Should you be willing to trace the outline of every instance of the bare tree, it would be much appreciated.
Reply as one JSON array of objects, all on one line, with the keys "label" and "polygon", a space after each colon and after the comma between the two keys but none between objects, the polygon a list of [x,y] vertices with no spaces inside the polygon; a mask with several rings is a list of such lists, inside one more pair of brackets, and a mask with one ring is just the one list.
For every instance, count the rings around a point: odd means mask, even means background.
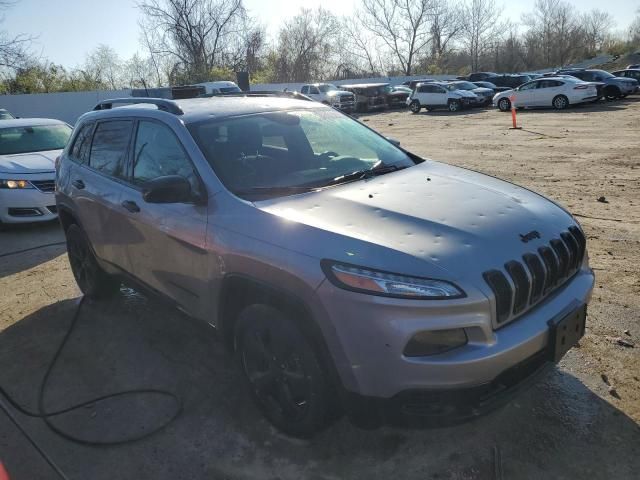
[{"label": "bare tree", "polygon": [[[32,44],[33,37],[23,34],[12,36],[5,31],[0,31],[0,67],[6,67],[11,69],[15,69],[28,63],[32,60],[33,55],[31,53],[30,48]],[[0,12],[5,11],[16,3],[14,0],[0,0]],[[3,14],[0,18],[0,23],[4,22]]]},{"label": "bare tree", "polygon": [[100,44],[92,51],[87,56],[84,65],[79,70],[86,79],[100,88],[115,90],[121,88],[122,84],[123,65],[119,57],[113,48],[103,44]]},{"label": "bare tree", "polygon": [[457,39],[462,35],[464,27],[463,14],[458,4],[453,3],[448,0],[437,0],[434,5],[434,10],[430,29],[431,35],[431,62],[439,67],[445,55],[449,50]]},{"label": "bare tree", "polygon": [[300,13],[284,24],[279,33],[275,52],[276,56],[275,75],[277,81],[288,82],[304,82],[324,78],[328,72],[334,71],[332,65],[338,45],[337,41],[340,28],[340,24],[337,17],[322,8],[316,10],[302,9]]},{"label": "bare tree", "polygon": [[379,56],[380,47],[375,36],[368,35],[364,30],[361,18],[356,15],[345,17],[342,21],[342,29],[344,37],[344,48],[340,50],[346,55],[351,57],[349,60],[342,63],[350,63],[353,70],[359,70],[363,73],[375,75],[382,70],[382,63]]},{"label": "bare tree", "polygon": [[223,66],[226,56],[230,53],[228,49],[234,36],[240,35],[245,25],[242,20],[247,15],[242,0],[147,0],[137,4],[144,16],[140,27],[147,32],[147,40],[152,43],[152,49],[156,57],[167,56],[174,58],[172,70],[174,75],[181,72],[188,81],[207,81],[210,70],[217,66]]},{"label": "bare tree", "polygon": [[500,19],[500,14],[494,0],[468,0],[463,9],[463,20],[464,24],[463,29],[462,39],[470,57],[472,70],[477,71],[480,67],[480,59],[482,55],[486,53],[492,42],[492,38],[498,29],[497,25]]},{"label": "bare tree", "polygon": [[593,55],[600,51],[605,42],[608,38],[615,23],[613,17],[610,13],[596,9],[582,15],[580,23],[584,33],[584,45],[587,55]]},{"label": "bare tree", "polygon": [[431,23],[435,10],[435,0],[362,0],[362,11],[357,14],[361,16],[363,26],[387,46],[400,68],[405,75],[411,75],[417,55],[424,51],[432,40],[431,29]]}]

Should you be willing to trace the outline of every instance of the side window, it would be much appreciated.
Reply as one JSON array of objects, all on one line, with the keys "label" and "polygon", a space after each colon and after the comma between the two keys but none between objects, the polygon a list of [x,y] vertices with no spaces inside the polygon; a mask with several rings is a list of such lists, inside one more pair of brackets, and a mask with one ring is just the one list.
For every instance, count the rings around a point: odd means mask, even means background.
[{"label": "side window", "polygon": [[441,87],[437,86],[432,86],[432,92],[434,93],[441,94],[445,94],[447,93],[445,89]]},{"label": "side window", "polygon": [[118,121],[106,121],[98,123],[93,138],[91,149],[89,165],[94,169],[109,175],[123,177],[123,166],[126,156],[133,123],[132,121],[116,120]]},{"label": "side window", "polygon": [[537,88],[545,88],[540,84],[543,82],[533,82],[522,85],[520,88],[520,91],[525,91]]},{"label": "side window", "polygon": [[313,94],[319,94],[319,91],[317,87],[313,86],[311,86],[310,89],[310,93]]},{"label": "side window", "polygon": [[419,93],[428,93],[429,90],[428,87],[429,86],[423,85],[419,87],[418,90]]},{"label": "side window", "polygon": [[70,158],[80,163],[87,164],[89,159],[89,149],[91,145],[91,135],[94,124],[92,123],[88,123],[81,126],[78,133],[75,138],[73,146],[69,153]]},{"label": "side window", "polygon": [[189,181],[194,192],[199,191],[199,183],[193,167],[176,136],[167,126],[154,122],[140,120],[136,137],[133,162],[133,183],[139,185],[158,177],[170,175],[180,175]]},{"label": "side window", "polygon": [[301,92],[303,94],[308,94],[309,92],[309,86],[306,86],[306,85],[302,87]]}]

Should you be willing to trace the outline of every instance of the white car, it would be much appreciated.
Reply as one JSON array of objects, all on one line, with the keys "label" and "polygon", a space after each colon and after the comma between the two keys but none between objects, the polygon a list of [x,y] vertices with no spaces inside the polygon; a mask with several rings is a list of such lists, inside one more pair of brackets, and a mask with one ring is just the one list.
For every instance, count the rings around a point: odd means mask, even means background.
[{"label": "white car", "polygon": [[502,111],[507,111],[511,109],[511,98],[516,108],[527,107],[553,107],[557,109],[564,109],[571,105],[580,103],[589,102],[598,98],[597,87],[596,83],[586,82],[571,76],[542,77],[526,83],[517,88],[496,94],[493,98],[493,105],[498,107]]},{"label": "white car", "polygon": [[212,82],[204,82],[196,84],[196,85],[205,87],[205,95],[208,95],[224,93],[241,93],[242,91],[237,84],[231,81],[214,81]]},{"label": "white car", "polygon": [[430,82],[417,84],[412,94],[407,98],[406,102],[410,109],[414,113],[419,113],[422,108],[429,110],[440,108],[445,108],[452,112],[456,112],[462,109],[478,103],[478,97],[473,92],[459,89],[453,84],[444,82]]},{"label": "white car", "polygon": [[31,119],[0,120],[0,224],[21,223],[54,220],[57,216],[54,194],[55,188],[55,160],[62,151],[72,131],[71,127],[62,121],[47,119],[29,118]]},{"label": "white car", "polygon": [[316,84],[309,84],[301,86],[301,93],[311,98],[316,101],[323,103],[347,112],[352,112],[355,108],[355,97],[353,93],[348,91],[342,90],[338,87],[332,84],[326,83],[318,83]]}]

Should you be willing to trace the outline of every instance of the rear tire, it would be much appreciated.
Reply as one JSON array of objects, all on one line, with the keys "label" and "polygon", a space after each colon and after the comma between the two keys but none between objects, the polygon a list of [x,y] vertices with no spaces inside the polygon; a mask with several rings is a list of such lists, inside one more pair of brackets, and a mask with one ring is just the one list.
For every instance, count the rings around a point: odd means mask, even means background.
[{"label": "rear tire", "polygon": [[410,104],[409,109],[410,107],[411,112],[415,114],[419,113],[421,109],[421,106],[418,100],[413,100]]},{"label": "rear tire", "polygon": [[503,98],[498,101],[498,107],[500,111],[505,112],[509,111],[511,108],[511,104],[510,100],[506,98]]},{"label": "rear tire", "polygon": [[555,109],[560,110],[566,109],[569,105],[569,101],[567,97],[563,95],[558,95],[552,100],[552,104]]},{"label": "rear tire", "polygon": [[325,427],[329,422],[331,409],[331,391],[329,381],[323,369],[316,348],[290,317],[281,310],[265,304],[253,304],[243,309],[239,315],[235,331],[236,352],[248,386],[255,403],[269,421],[278,429],[287,434],[298,437],[308,437]]},{"label": "rear tire", "polygon": [[66,231],[66,236],[67,250],[72,272],[80,289],[85,296],[94,299],[102,299],[111,297],[119,290],[120,282],[116,277],[108,274],[101,268],[96,259],[88,239],[82,229],[77,224],[71,224]]}]

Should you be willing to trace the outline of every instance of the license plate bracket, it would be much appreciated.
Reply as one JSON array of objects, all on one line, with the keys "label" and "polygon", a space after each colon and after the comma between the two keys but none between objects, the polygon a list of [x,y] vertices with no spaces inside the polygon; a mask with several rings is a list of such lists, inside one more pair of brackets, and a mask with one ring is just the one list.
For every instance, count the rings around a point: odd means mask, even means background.
[{"label": "license plate bracket", "polygon": [[549,320],[549,351],[550,359],[555,363],[559,362],[570,349],[577,344],[584,335],[586,323],[586,312],[587,306],[583,304],[573,310],[569,313],[556,319]]}]

